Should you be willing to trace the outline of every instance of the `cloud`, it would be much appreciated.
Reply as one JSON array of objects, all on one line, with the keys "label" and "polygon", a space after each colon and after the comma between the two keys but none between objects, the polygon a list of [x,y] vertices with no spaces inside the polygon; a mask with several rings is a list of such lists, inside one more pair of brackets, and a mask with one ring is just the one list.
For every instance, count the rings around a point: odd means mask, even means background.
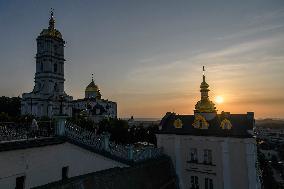
[{"label": "cloud", "polygon": [[255,15],[255,16],[251,18],[249,23],[252,25],[253,25],[265,22],[270,22],[274,20],[280,19],[284,17],[284,8],[280,8],[282,9],[272,10],[274,11],[268,11],[268,12],[257,15]]},{"label": "cloud", "polygon": [[225,40],[239,38],[246,37],[252,35],[258,34],[260,33],[269,32],[277,30],[282,29],[284,28],[284,25],[282,24],[277,24],[275,25],[263,25],[255,27],[250,27],[252,28],[242,30],[238,32],[227,35],[220,37],[216,38],[219,40]]},{"label": "cloud", "polygon": [[283,20],[284,16],[284,9],[277,9],[279,10],[270,11],[256,15],[254,15],[245,20],[240,24],[233,24],[233,26],[238,28],[237,31],[224,36],[218,37],[217,40],[227,40],[244,38],[249,36],[250,37],[254,35],[263,34],[268,33],[266,34],[271,35],[271,32],[280,31],[284,28]]},{"label": "cloud", "polygon": [[256,104],[260,105],[258,104],[265,105],[271,105],[276,106],[274,105],[283,106],[284,104],[284,97],[264,97],[258,96],[260,97],[255,96],[251,97],[248,97],[236,100],[231,103],[244,104]]},{"label": "cloud", "polygon": [[284,41],[284,34],[283,36],[282,34],[277,36],[261,39],[245,42],[239,44],[235,44],[228,47],[223,48],[223,49],[211,52],[203,53],[197,56],[196,59],[205,59],[203,58],[208,59],[224,57],[230,57],[240,55],[244,55],[244,53],[249,53],[258,49],[265,48],[267,48],[275,45],[275,43],[280,41]]}]

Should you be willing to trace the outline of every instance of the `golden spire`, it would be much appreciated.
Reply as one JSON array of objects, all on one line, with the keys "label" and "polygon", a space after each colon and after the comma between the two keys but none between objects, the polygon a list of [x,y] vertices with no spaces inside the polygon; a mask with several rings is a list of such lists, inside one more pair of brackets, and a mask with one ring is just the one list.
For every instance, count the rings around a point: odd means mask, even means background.
[{"label": "golden spire", "polygon": [[55,23],[54,14],[53,10],[55,10],[51,8],[50,15],[49,25],[48,29],[50,30],[54,30],[55,28]]},{"label": "golden spire", "polygon": [[205,77],[205,68],[203,65],[203,80],[200,86],[201,98],[201,100],[197,102],[197,104],[195,106],[195,112],[202,113],[211,113],[216,112],[216,108],[214,103],[213,102],[209,100],[209,97],[208,92],[211,91],[207,88],[209,88],[209,86],[206,82]]},{"label": "golden spire", "polygon": [[205,82],[205,67],[203,65],[203,82]]}]

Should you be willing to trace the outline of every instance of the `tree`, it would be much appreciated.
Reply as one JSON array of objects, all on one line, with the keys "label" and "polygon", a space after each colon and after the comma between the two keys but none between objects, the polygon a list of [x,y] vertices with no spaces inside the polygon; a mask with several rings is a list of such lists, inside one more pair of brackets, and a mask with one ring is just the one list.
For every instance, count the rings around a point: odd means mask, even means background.
[{"label": "tree", "polygon": [[278,184],[275,180],[273,176],[273,173],[272,168],[269,163],[265,158],[264,154],[262,154],[258,149],[258,160],[261,171],[262,169],[262,174],[263,188],[266,189],[276,189],[278,188]]},{"label": "tree", "polygon": [[11,117],[13,117],[20,116],[21,112],[21,98],[19,97],[7,97],[4,96],[0,97],[0,112],[2,112],[6,113]]},{"label": "tree", "polygon": [[11,118],[9,117],[8,113],[4,112],[0,112],[0,122],[9,122]]}]

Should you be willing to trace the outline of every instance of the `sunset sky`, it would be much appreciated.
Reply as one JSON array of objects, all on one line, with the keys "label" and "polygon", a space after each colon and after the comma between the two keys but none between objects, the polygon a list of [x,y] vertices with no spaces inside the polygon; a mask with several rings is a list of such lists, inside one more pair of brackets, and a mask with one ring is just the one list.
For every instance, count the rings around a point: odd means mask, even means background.
[{"label": "sunset sky", "polygon": [[56,28],[60,30],[67,44],[65,50],[65,89],[67,94],[72,95],[75,99],[83,97],[85,88],[91,79],[91,73],[95,73],[95,81],[101,90],[103,98],[118,102],[119,117],[151,117],[160,118],[168,111],[174,111],[179,114],[192,114],[194,106],[200,97],[199,86],[202,80],[202,65],[206,67],[206,78],[211,90],[209,94],[212,101],[217,96],[223,97],[224,103],[216,105],[219,112],[223,110],[233,113],[244,113],[254,110],[256,118],[262,118],[271,117],[284,118],[284,0],[209,0],[205,1],[151,0],[76,1],[66,0],[54,1],[23,0],[14,1],[0,0],[0,96],[20,96],[24,92],[31,92],[34,82],[36,43],[36,38],[43,28],[47,28],[50,8],[54,8],[56,23]]}]

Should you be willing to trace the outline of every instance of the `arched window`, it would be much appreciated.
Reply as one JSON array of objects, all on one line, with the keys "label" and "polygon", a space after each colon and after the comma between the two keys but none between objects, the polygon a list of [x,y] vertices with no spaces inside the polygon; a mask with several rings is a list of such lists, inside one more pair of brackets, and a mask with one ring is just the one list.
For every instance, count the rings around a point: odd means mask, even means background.
[{"label": "arched window", "polygon": [[56,74],[57,70],[57,64],[54,64],[54,71]]}]

